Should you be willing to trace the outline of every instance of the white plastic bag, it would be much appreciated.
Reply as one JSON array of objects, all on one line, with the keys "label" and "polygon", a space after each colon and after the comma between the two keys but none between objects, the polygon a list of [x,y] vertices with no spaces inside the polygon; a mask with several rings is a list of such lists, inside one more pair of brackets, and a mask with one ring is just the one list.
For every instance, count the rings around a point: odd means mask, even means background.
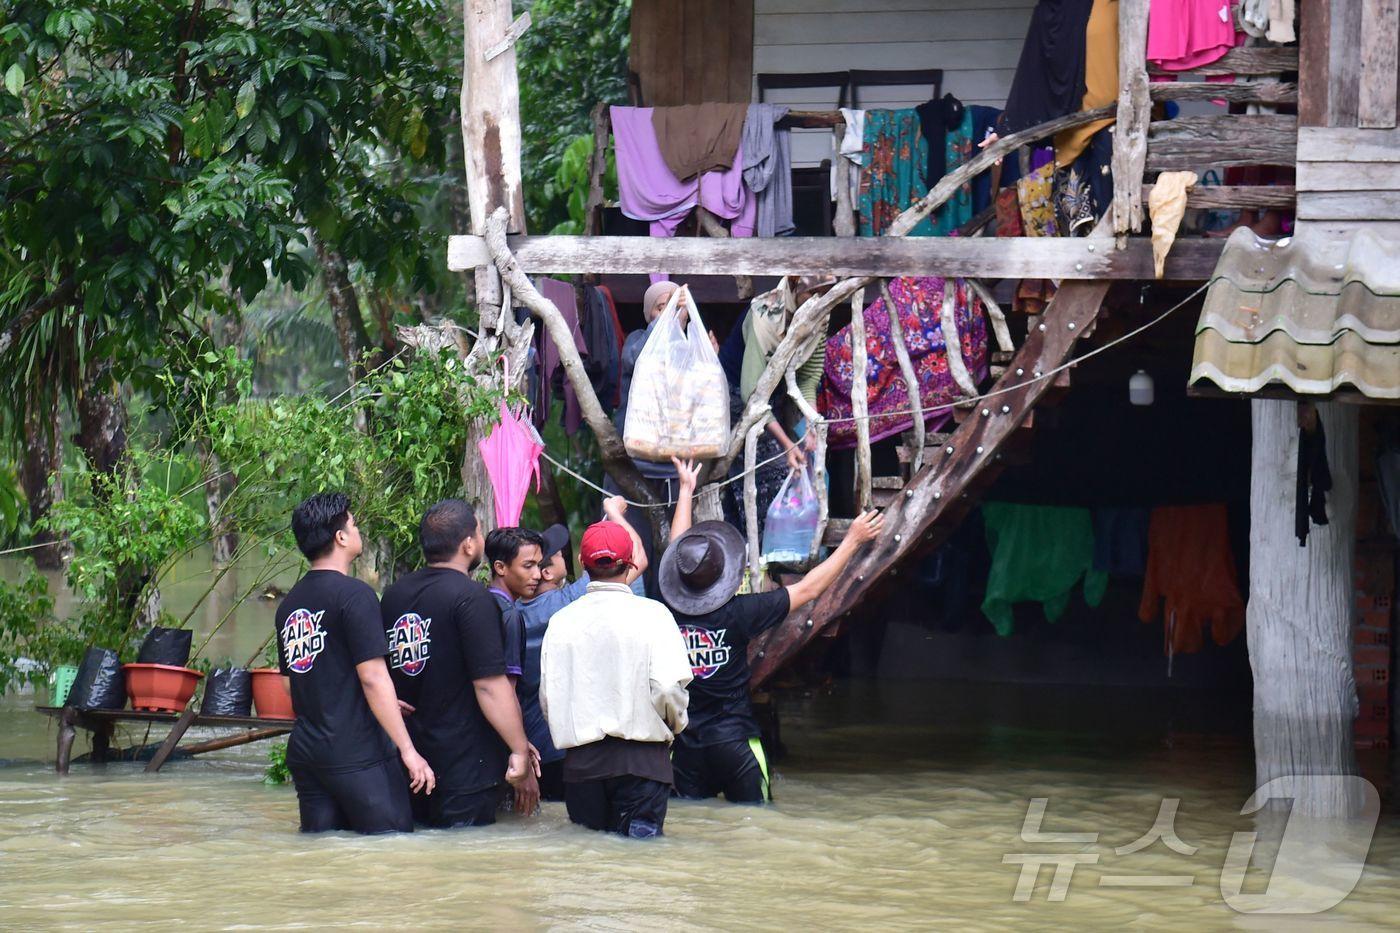
[{"label": "white plastic bag", "polygon": [[762,556],[767,563],[800,566],[806,564],[812,552],[812,547],[819,519],[819,502],[807,470],[791,470],[767,511],[764,528]]},{"label": "white plastic bag", "polygon": [[[653,327],[633,370],[623,441],[628,454],[637,459],[666,462],[671,457],[702,459],[717,458],[727,445],[730,429],[728,383],[687,286],[681,286],[672,293],[670,300]],[[684,295],[688,311],[688,324],[680,326],[678,305]]]}]

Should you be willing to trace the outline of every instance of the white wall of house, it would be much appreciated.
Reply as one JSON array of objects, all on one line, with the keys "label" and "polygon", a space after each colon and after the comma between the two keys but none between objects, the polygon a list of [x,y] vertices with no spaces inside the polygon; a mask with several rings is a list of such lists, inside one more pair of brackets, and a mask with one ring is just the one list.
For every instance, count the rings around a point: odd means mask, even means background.
[{"label": "white wall of house", "polygon": [[[943,90],[967,103],[1004,107],[1035,0],[754,0],[754,74],[873,69],[942,68]],[[891,87],[862,90],[861,105],[868,108],[913,107],[929,99],[929,88]],[[811,166],[830,156],[830,134],[824,131],[794,131],[794,164]],[[800,109],[832,109],[835,105],[835,89],[770,91],[767,100]]]}]

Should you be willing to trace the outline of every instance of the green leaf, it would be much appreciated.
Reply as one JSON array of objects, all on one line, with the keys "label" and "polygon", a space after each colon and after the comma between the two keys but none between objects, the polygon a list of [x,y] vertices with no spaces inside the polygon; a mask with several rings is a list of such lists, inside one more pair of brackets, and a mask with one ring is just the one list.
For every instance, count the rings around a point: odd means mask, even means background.
[{"label": "green leaf", "polygon": [[252,80],[248,80],[243,83],[238,92],[235,102],[235,112],[238,118],[246,117],[253,109],[256,99],[256,89]]},{"label": "green leaf", "polygon": [[6,71],[4,77],[4,84],[6,89],[14,96],[19,96],[25,82],[25,74],[21,65],[17,62],[12,64]]}]

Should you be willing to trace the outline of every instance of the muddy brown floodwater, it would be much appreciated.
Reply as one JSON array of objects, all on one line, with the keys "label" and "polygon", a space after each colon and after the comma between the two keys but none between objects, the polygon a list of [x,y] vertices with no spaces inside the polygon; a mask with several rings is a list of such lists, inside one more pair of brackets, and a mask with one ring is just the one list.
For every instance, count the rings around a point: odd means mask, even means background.
[{"label": "muddy brown floodwater", "polygon": [[[1250,916],[1232,911],[1220,894],[1221,869],[1233,834],[1258,828],[1240,809],[1255,787],[1246,714],[1222,726],[1214,698],[1134,689],[840,681],[824,689],[779,694],[787,756],[776,765],[775,805],[760,808],[674,801],[663,839],[638,843],[572,828],[558,803],[530,821],[507,816],[493,828],[370,838],[299,835],[294,791],[261,783],[267,745],[259,744],[169,764],[159,775],[145,776],[139,764],[75,765],[65,779],[53,775],[54,725],[33,712],[33,694],[0,698],[0,928],[117,929],[181,920],[196,927],[326,928],[330,926],[610,930],[855,929],[1295,929],[1321,922],[1348,929],[1393,929],[1400,919],[1400,820],[1390,805],[1385,756],[1363,760],[1386,800],[1362,879],[1347,899],[1318,917]],[[1053,867],[1043,867],[1029,900],[1016,899],[1020,855],[1081,855],[1061,902],[1051,900]],[[1180,800],[1175,832],[1194,855],[1178,854],[1160,840],[1133,854],[1117,854],[1151,829],[1164,797]],[[254,650],[270,626],[266,603],[242,610],[217,653]],[[1047,798],[1041,833],[1097,833],[1091,841],[1023,842],[1021,835],[1031,798]],[[1271,866],[1262,858],[1246,875],[1245,892],[1265,891]],[[1172,887],[1125,886],[1109,877],[1173,877]],[[126,728],[117,744],[141,741],[146,731]],[[88,750],[81,732],[74,754]]]}]

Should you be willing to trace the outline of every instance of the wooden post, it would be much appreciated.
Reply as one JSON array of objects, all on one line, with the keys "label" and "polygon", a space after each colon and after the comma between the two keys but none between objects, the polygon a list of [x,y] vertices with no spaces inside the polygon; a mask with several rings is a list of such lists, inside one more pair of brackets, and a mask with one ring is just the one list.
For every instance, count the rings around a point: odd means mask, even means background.
[{"label": "wooden post", "polygon": [[71,749],[76,736],[76,724],[78,712],[74,707],[66,706],[62,710],[57,738],[55,769],[57,774],[64,775],[69,773],[71,757]]},{"label": "wooden post", "polygon": [[1125,246],[1128,232],[1141,230],[1143,217],[1141,191],[1147,152],[1147,135],[1150,118],[1150,105],[1146,64],[1146,46],[1149,0],[1119,0],[1119,94],[1112,161],[1114,191],[1113,202],[1113,229],[1120,249]]},{"label": "wooden post", "polygon": [[757,444],[759,435],[765,428],[765,422],[759,421],[748,430],[745,440],[745,461],[744,494],[746,532],[750,572],[751,592],[759,592],[761,577],[761,544],[758,525],[756,477],[757,459]]},{"label": "wooden post", "polygon": [[[1254,733],[1258,784],[1294,776],[1356,774],[1352,729],[1356,700],[1351,639],[1354,606],[1352,581],[1358,467],[1358,407],[1340,403],[1317,403],[1334,488],[1328,493],[1329,525],[1312,527],[1304,548],[1294,535],[1298,425],[1297,401],[1252,399],[1252,479],[1250,509],[1250,583],[1247,610],[1247,642],[1254,675]],[[1342,798],[1317,799],[1318,790],[1339,789],[1334,784],[1300,781],[1294,807],[1305,816],[1347,817],[1359,801]]]},{"label": "wooden post", "polygon": [[818,523],[808,557],[809,562],[814,562],[821,547],[829,517],[829,495],[826,463],[828,424],[816,409],[802,396],[796,381],[796,366],[790,366],[785,376],[788,393],[808,421],[808,432],[814,432],[817,439],[812,455],[815,462],[813,473],[813,483],[818,498],[819,510]]},{"label": "wooden post", "polygon": [[969,286],[982,301],[988,317],[991,323],[999,351],[1004,352],[1014,352],[1015,347],[1011,337],[1004,313],[989,290],[980,280],[973,278],[966,279]]},{"label": "wooden post", "polygon": [[464,66],[460,108],[471,218],[474,233],[484,234],[487,220],[499,206],[508,210],[510,232],[525,232],[525,218],[520,165],[521,137],[515,49],[509,46],[489,60],[487,56],[510,31],[513,20],[510,0],[466,0],[464,7]]},{"label": "wooden post", "polygon": [[833,223],[835,233],[839,237],[852,237],[856,234],[855,209],[852,200],[850,183],[853,166],[850,160],[840,153],[841,145],[845,132],[845,123],[838,123],[834,128],[833,164],[836,189],[835,194],[835,215]]},{"label": "wooden post", "polygon": [[177,746],[198,715],[198,710],[192,701],[176,722],[145,768],[145,773],[157,773]]},{"label": "wooden post", "polygon": [[879,288],[891,324],[891,337],[913,414],[912,426],[914,449],[910,470],[911,475],[917,474],[922,467],[926,433],[926,425],[923,409],[920,388],[899,317],[887,281],[882,279]]},{"label": "wooden post", "polygon": [[610,112],[606,104],[600,102],[594,106],[592,115],[594,147],[590,165],[590,187],[585,209],[583,235],[588,236],[598,235],[601,228],[601,213],[604,202],[604,181],[607,163],[606,153],[610,132]]},{"label": "wooden post", "polygon": [[850,336],[852,351],[852,377],[851,402],[857,441],[855,452],[856,473],[855,478],[855,492],[858,511],[870,510],[872,502],[871,458],[868,410],[868,351],[864,318],[864,311],[858,303],[853,303]]},{"label": "wooden post", "polygon": [[945,278],[940,313],[940,326],[945,342],[945,350],[951,375],[961,390],[970,397],[977,395],[977,386],[970,373],[962,356],[960,336],[957,329],[955,311],[956,286],[952,280]]}]

